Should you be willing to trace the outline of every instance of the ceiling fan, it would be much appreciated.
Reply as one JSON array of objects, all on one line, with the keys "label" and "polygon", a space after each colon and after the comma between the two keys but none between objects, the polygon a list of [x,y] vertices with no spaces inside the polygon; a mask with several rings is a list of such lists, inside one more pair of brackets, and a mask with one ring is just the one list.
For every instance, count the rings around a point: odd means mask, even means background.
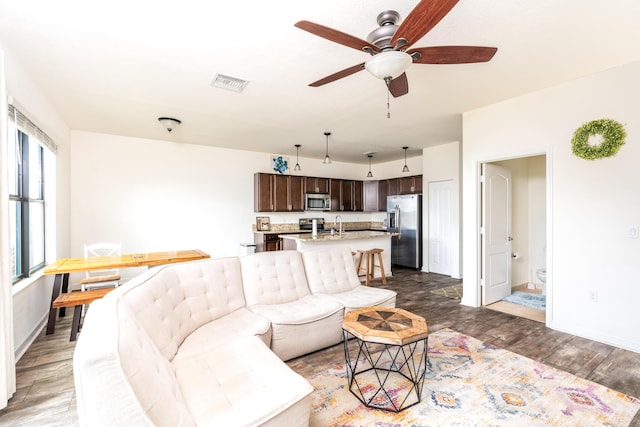
[{"label": "ceiling fan", "polygon": [[384,11],[378,15],[377,20],[379,26],[368,35],[366,41],[334,29],[308,21],[298,21],[295,26],[320,37],[371,54],[370,58],[364,62],[337,72],[312,83],[308,86],[316,87],[324,85],[348,76],[365,69],[376,77],[385,81],[389,91],[395,98],[408,93],[408,82],[405,71],[412,63],[423,64],[454,64],[488,62],[498,50],[494,47],[462,46],[442,46],[409,48],[426,34],[456,5],[459,0],[421,0],[398,27],[400,15],[394,10]]}]

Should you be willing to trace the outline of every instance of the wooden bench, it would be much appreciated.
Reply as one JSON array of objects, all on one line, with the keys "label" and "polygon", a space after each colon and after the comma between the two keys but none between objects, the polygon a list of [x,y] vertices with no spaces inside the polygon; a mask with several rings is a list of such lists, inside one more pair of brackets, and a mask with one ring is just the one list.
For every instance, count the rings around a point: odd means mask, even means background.
[{"label": "wooden bench", "polygon": [[84,304],[89,304],[95,300],[101,298],[108,293],[115,289],[113,286],[109,288],[102,288],[90,290],[64,293],[60,294],[54,301],[51,308],[74,307],[74,313],[73,317],[70,337],[70,341],[75,341],[80,328],[80,324],[82,313],[82,308]]}]

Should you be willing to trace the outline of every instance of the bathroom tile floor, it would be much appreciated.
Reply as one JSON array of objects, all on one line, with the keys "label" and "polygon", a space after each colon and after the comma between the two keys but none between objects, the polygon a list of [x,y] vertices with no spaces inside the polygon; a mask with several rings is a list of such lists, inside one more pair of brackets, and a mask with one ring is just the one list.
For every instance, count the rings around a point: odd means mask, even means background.
[{"label": "bathroom tile floor", "polygon": [[[542,323],[481,307],[473,308],[460,305],[457,300],[434,294],[432,290],[457,284],[462,282],[446,276],[406,269],[393,268],[393,276],[385,287],[377,282],[373,285],[398,291],[397,306],[427,318],[429,331],[449,328],[590,380],[640,399],[640,354],[550,329]],[[55,335],[45,336],[43,331],[17,364],[17,391],[9,402],[9,406],[0,412],[0,425],[25,426],[78,426],[72,368],[72,358],[75,343],[69,341],[71,316],[67,316],[57,323]],[[291,360],[287,364],[302,375],[309,376],[333,366],[344,358],[342,344]],[[640,412],[630,426],[640,427]]]},{"label": "bathroom tile floor", "polygon": [[[499,301],[495,303],[487,305],[487,308],[501,312],[506,313],[544,323],[546,322],[546,315],[545,311],[523,306],[505,301]],[[542,293],[542,289],[529,289],[525,283],[512,288],[512,291],[517,291],[538,294]]]}]

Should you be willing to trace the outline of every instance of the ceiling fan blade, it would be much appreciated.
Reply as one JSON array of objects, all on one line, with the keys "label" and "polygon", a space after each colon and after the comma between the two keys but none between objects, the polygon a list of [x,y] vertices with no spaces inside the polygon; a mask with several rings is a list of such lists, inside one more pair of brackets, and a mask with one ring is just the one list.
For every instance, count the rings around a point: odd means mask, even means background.
[{"label": "ceiling fan blade", "polygon": [[309,84],[309,86],[314,87],[318,87],[324,85],[356,73],[364,69],[364,63],[359,64],[343,70],[337,72],[315,82]]},{"label": "ceiling fan blade", "polygon": [[426,34],[456,5],[459,0],[421,0],[403,21],[394,35],[391,41],[391,45],[395,46],[398,39],[403,38],[407,40],[406,46],[411,46]]},{"label": "ceiling fan blade", "polygon": [[414,60],[414,63],[423,64],[456,64],[471,63],[486,62],[492,59],[498,49],[494,47],[464,46],[437,46],[433,47],[416,48],[408,50],[407,53],[410,55],[416,52],[420,54],[419,58]]},{"label": "ceiling fan blade", "polygon": [[389,82],[388,89],[390,93],[391,93],[393,97],[398,97],[404,95],[408,93],[408,80],[405,72],[399,76]]},{"label": "ceiling fan blade", "polygon": [[345,46],[353,48],[362,52],[364,47],[369,47],[376,52],[380,51],[378,47],[366,41],[334,29],[318,24],[303,20],[296,23],[295,26],[310,33]]}]

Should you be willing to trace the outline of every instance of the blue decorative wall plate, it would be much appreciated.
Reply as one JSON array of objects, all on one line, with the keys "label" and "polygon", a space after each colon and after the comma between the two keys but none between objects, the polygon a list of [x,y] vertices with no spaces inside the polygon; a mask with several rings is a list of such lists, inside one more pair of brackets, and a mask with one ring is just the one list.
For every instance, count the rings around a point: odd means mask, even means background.
[{"label": "blue decorative wall plate", "polygon": [[273,170],[280,173],[280,174],[284,174],[288,168],[288,161],[282,158],[284,157],[281,156],[276,156],[272,158],[272,162]]}]

